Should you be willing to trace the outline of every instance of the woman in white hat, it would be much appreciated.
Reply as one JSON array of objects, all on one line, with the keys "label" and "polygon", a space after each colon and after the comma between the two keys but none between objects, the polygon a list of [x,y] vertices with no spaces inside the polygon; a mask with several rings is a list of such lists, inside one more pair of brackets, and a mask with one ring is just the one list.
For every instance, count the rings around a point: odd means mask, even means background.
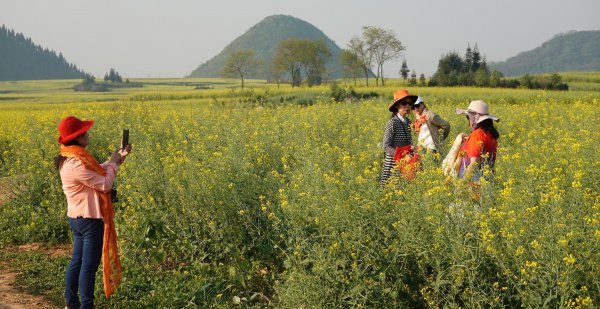
[{"label": "woman in white hat", "polygon": [[412,107],[416,115],[416,118],[412,126],[418,136],[418,144],[419,148],[428,151],[432,151],[433,153],[440,152],[442,149],[441,144],[449,135],[451,127],[450,123],[449,123],[440,116],[427,108],[423,99],[419,96]]},{"label": "woman in white hat", "polygon": [[461,149],[463,156],[460,168],[459,177],[464,178],[473,174],[472,180],[476,181],[481,177],[480,168],[485,164],[493,168],[496,156],[499,134],[494,126],[493,121],[499,121],[500,118],[489,113],[489,105],[485,102],[481,100],[470,101],[468,109],[456,109],[457,114],[465,114],[469,122],[471,133],[466,139]]}]

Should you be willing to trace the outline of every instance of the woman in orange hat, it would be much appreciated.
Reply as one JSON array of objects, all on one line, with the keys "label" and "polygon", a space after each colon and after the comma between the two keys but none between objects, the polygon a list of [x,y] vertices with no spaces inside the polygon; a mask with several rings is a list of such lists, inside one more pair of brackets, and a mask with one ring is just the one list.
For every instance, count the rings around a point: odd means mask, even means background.
[{"label": "woman in orange hat", "polygon": [[486,165],[493,169],[496,157],[499,133],[494,126],[493,121],[500,121],[500,118],[489,113],[489,105],[485,102],[481,100],[470,101],[468,109],[456,109],[457,114],[465,114],[472,132],[468,137],[464,136],[466,140],[463,144],[460,152],[463,157],[460,167],[459,174],[459,178],[469,178],[469,180],[477,181],[481,176],[481,166]]},{"label": "woman in orange hat", "polygon": [[412,139],[409,119],[407,118],[417,97],[417,96],[409,94],[407,90],[401,89],[394,92],[394,98],[388,107],[388,109],[391,113],[391,117],[386,124],[382,143],[385,156],[380,180],[380,184],[383,185],[391,175],[392,168],[395,166],[394,157],[397,147],[412,146]]},{"label": "woman in orange hat", "polygon": [[[63,190],[67,200],[67,214],[73,237],[73,254],[66,272],[65,281],[65,297],[68,308],[92,308],[94,304],[94,293],[95,277],[101,258],[104,254],[103,272],[109,271],[113,268],[118,267],[112,273],[108,285],[116,288],[113,283],[117,284],[120,279],[120,266],[116,249],[116,236],[114,232],[113,211],[110,193],[119,168],[131,150],[131,145],[126,145],[113,153],[108,161],[99,164],[93,156],[84,149],[90,144],[88,131],[93,124],[93,120],[84,121],[72,116],[62,119],[58,126],[59,136],[58,141],[61,145],[60,154],[55,161],[56,165],[60,172]],[[112,268],[106,262],[113,258]],[[107,283],[105,277],[105,293]]]}]

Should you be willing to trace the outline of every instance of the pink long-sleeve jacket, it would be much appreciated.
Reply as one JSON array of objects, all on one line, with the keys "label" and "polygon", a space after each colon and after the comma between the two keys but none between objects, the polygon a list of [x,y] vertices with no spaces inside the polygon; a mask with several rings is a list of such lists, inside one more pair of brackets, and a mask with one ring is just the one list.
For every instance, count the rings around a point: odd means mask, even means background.
[{"label": "pink long-sleeve jacket", "polygon": [[117,164],[107,161],[101,164],[102,168],[106,171],[106,175],[103,176],[94,171],[87,169],[78,159],[69,157],[63,163],[60,169],[63,190],[67,200],[68,207],[67,212],[67,216],[71,218],[76,218],[78,217],[102,219],[100,204],[100,197],[99,192],[106,192],[110,191],[114,182],[119,167]]}]

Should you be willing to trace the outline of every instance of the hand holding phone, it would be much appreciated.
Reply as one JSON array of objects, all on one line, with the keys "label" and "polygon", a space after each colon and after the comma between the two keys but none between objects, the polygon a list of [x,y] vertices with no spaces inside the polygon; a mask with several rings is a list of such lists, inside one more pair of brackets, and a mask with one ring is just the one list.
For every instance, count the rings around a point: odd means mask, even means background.
[{"label": "hand holding phone", "polygon": [[122,135],[121,148],[123,148],[128,145],[130,144],[129,141],[129,129],[124,127]]}]

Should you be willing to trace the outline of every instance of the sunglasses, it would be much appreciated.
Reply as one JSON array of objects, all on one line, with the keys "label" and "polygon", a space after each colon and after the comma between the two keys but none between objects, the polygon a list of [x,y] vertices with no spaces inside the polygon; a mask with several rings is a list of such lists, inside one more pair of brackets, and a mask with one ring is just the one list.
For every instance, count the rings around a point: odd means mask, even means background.
[{"label": "sunglasses", "polygon": [[414,109],[418,108],[421,104],[421,103],[417,104],[416,104],[412,106],[412,109]]}]

